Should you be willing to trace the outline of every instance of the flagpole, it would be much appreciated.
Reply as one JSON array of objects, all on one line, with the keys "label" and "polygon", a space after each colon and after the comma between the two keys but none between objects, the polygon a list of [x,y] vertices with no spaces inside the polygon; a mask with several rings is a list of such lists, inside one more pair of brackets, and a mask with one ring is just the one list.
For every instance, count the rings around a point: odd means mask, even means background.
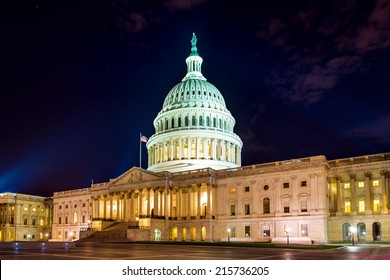
[{"label": "flagpole", "polygon": [[139,146],[139,166],[141,169],[141,145],[142,141],[141,140],[142,134],[140,131]]}]

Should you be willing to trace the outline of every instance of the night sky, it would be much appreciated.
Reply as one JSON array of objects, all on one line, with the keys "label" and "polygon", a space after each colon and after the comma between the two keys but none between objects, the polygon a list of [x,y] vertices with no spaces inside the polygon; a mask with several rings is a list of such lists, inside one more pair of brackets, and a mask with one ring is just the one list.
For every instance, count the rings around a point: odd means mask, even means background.
[{"label": "night sky", "polygon": [[[0,11],[0,140],[0,192],[18,192],[36,195],[50,196],[56,191],[89,187],[92,182],[104,182],[139,164],[139,133],[149,137],[154,134],[153,120],[161,109],[166,95],[186,74],[185,60],[190,54],[192,33],[196,32],[198,52],[203,59],[202,72],[205,77],[220,90],[236,122],[235,131],[243,141],[242,164],[247,165],[318,155],[332,159],[390,152],[390,0],[369,1],[346,0],[308,1],[275,0],[269,1],[180,0],[154,1],[111,0],[31,1],[2,3]],[[142,142],[142,167],[147,169],[147,151]]]}]

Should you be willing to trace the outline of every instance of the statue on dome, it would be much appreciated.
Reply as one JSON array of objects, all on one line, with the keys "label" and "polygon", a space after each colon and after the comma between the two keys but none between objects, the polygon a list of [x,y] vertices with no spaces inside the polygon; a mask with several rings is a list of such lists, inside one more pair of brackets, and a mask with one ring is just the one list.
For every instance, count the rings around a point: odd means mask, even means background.
[{"label": "statue on dome", "polygon": [[197,51],[196,42],[197,44],[197,39],[195,33],[193,33],[193,36],[191,40],[191,46],[192,44],[191,51],[191,55],[198,55]]}]

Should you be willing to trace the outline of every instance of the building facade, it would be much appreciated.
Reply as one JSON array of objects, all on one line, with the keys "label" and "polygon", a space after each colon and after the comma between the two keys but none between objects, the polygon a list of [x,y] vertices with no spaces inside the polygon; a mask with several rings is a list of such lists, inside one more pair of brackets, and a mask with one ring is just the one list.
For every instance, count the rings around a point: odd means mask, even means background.
[{"label": "building facade", "polygon": [[43,197],[16,193],[0,193],[0,241],[2,242],[19,240],[17,241],[40,241],[49,240],[51,237],[53,215],[52,208],[52,199]]},{"label": "building facade", "polygon": [[[90,188],[79,189],[54,193],[52,204],[52,241],[72,241],[114,225],[128,225],[128,238],[133,240],[216,241],[235,241],[287,243],[323,243],[337,241],[351,241],[354,237],[358,241],[390,241],[390,206],[389,202],[390,180],[390,153],[371,155],[329,161],[323,155],[247,166],[241,166],[242,141],[234,132],[235,120],[227,108],[222,95],[215,86],[208,82],[201,72],[202,60],[197,51],[195,34],[192,36],[190,56],[186,59],[187,73],[180,83],[173,87],[165,99],[162,109],[154,120],[155,134],[147,141],[148,159],[148,170],[134,167],[118,177],[107,182],[92,184]],[[1,212],[6,219],[12,206],[6,203]],[[3,240],[12,240],[12,233],[2,233]]]}]

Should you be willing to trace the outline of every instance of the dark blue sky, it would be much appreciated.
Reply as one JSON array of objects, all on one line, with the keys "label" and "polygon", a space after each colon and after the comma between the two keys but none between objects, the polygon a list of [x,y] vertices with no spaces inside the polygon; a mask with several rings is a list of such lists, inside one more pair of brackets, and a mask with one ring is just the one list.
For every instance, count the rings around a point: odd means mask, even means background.
[{"label": "dark blue sky", "polygon": [[[169,90],[184,77],[186,70],[185,59],[190,53],[192,31],[196,33],[198,40],[198,52],[204,60],[202,70],[205,77],[220,90],[236,121],[235,131],[244,141],[242,159],[244,165],[324,154],[329,159],[356,156],[390,151],[390,3],[386,0],[370,1],[349,0],[345,1],[243,1],[241,5],[234,5],[222,0],[192,0],[144,1],[116,0],[40,1],[36,0],[3,4],[0,13],[0,121],[1,129],[0,162],[0,192],[10,191],[50,196],[55,191],[87,187],[93,182],[106,181],[139,164],[139,132],[149,137],[154,133],[153,122]],[[143,168],[147,167],[146,147],[143,143]]]}]

